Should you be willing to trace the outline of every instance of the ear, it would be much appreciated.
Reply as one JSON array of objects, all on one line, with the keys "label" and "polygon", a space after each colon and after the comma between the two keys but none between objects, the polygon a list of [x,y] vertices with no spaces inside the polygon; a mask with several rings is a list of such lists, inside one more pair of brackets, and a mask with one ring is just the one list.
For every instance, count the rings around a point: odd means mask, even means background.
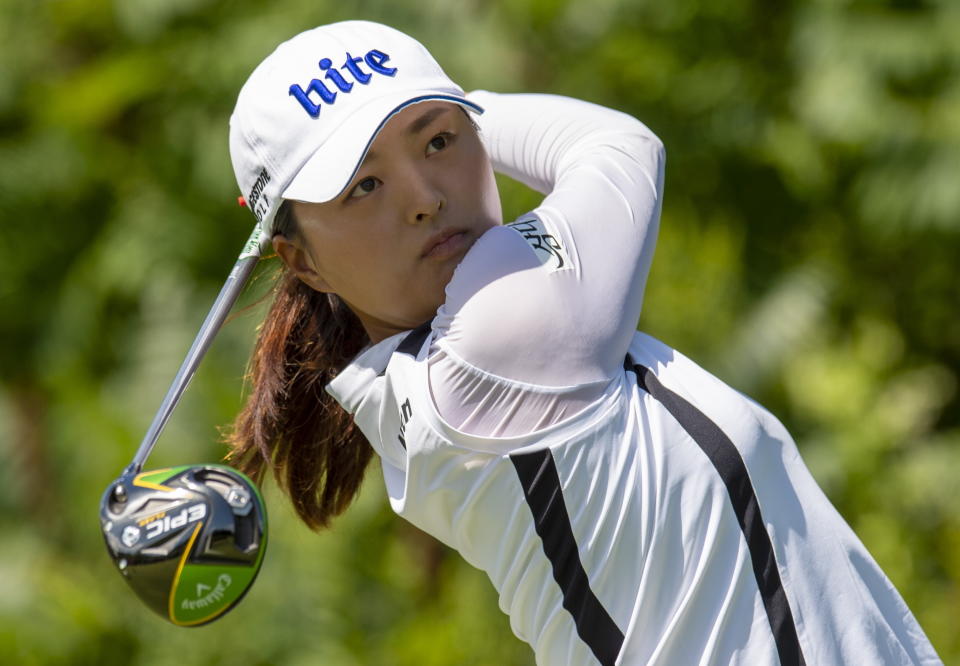
[{"label": "ear", "polygon": [[317,291],[331,293],[332,289],[316,270],[315,262],[312,257],[302,246],[298,240],[292,240],[277,232],[271,240],[275,251],[287,267],[303,282]]}]

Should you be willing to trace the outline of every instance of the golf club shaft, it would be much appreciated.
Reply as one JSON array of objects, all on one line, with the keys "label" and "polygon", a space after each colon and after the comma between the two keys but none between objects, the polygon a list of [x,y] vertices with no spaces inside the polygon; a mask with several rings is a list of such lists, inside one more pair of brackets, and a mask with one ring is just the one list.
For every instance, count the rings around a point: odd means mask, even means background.
[{"label": "golf club shaft", "polygon": [[201,361],[253,271],[263,250],[269,242],[269,236],[261,232],[257,224],[206,317],[178,372],[136,453],[125,473],[139,473],[169,418],[194,375]]}]

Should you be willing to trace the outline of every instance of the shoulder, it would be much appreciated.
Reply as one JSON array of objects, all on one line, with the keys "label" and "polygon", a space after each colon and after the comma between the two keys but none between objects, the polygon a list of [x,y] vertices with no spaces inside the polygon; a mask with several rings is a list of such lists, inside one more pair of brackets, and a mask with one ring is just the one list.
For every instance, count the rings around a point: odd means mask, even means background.
[{"label": "shoulder", "polygon": [[[590,345],[584,348],[583,322],[574,302],[579,271],[576,250],[561,221],[539,211],[523,216],[513,223],[492,229],[480,238],[461,263],[447,288],[447,297],[434,322],[434,342],[477,369],[510,380],[553,386],[578,384],[584,379],[576,368],[567,363],[563,372],[555,367],[559,359],[569,361],[576,355],[590,355]],[[590,381],[600,379],[591,372]]]},{"label": "shoulder", "polygon": [[479,238],[459,265],[446,289],[446,298],[438,313],[439,323],[457,313],[469,302],[487,287],[495,287],[499,282],[518,278],[525,271],[534,269],[540,265],[535,254],[521,235],[509,225],[491,228]]}]

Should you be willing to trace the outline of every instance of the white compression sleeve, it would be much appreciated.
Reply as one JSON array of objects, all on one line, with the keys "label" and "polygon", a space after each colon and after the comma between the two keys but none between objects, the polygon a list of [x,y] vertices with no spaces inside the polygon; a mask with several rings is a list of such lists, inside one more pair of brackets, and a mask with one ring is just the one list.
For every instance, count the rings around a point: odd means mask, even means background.
[{"label": "white compression sleeve", "polygon": [[617,373],[634,332],[655,244],[662,188],[664,154],[661,142],[640,122],[624,114],[581,101],[550,95],[503,95],[477,91],[469,96],[487,110],[479,119],[482,137],[495,169],[547,194],[541,205],[512,225],[491,230],[475,244],[454,275],[435,323],[437,337],[430,375],[435,400],[443,416],[456,425],[484,423],[482,434],[501,434],[544,425],[543,419],[518,418],[524,403],[537,404],[542,416],[545,399],[553,405],[553,414],[570,414],[564,395],[578,406]]}]

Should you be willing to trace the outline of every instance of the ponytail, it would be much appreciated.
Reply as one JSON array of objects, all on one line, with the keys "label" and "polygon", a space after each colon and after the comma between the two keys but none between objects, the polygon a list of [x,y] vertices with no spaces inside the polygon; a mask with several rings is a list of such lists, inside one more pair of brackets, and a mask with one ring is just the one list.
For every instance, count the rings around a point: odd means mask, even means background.
[{"label": "ponytail", "polygon": [[[288,494],[300,519],[315,531],[328,525],[331,519],[344,511],[358,492],[373,451],[349,415],[325,390],[326,386],[368,342],[368,337],[356,315],[335,295],[314,291],[285,266],[276,280],[274,301],[259,331],[248,376],[253,389],[226,439],[231,449],[227,459],[260,484],[269,468],[282,489]],[[286,202],[278,216],[278,228],[289,236],[297,232]]]}]

